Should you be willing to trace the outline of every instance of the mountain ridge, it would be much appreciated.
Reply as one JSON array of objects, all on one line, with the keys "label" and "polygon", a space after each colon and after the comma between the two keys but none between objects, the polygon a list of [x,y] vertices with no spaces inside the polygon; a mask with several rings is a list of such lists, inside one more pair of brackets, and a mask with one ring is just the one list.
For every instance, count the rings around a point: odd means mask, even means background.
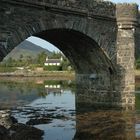
[{"label": "mountain ridge", "polygon": [[25,40],[12,50],[4,59],[5,60],[9,59],[11,57],[13,59],[18,60],[20,58],[21,54],[25,59],[29,56],[34,59],[35,58],[36,58],[39,53],[44,52],[49,56],[50,56],[52,52],[37,45],[29,41]]}]

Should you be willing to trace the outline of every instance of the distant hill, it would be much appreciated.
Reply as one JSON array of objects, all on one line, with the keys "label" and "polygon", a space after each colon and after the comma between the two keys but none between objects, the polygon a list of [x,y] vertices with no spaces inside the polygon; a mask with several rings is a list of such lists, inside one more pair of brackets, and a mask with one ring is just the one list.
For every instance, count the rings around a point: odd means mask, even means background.
[{"label": "distant hill", "polygon": [[42,52],[46,52],[46,53],[49,57],[51,54],[52,53],[48,50],[41,47],[30,42],[26,40],[20,44],[11,51],[11,52],[3,59],[6,60],[11,57],[16,60],[18,60],[22,54],[23,56],[23,58],[27,58],[27,56],[32,56],[30,57],[35,58],[38,54]]}]

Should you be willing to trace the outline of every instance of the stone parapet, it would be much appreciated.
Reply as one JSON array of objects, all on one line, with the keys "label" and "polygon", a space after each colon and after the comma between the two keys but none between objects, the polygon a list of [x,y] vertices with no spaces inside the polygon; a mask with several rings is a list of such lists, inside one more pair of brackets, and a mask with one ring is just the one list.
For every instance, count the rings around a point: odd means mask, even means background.
[{"label": "stone parapet", "polygon": [[42,8],[46,7],[47,10],[51,8],[64,9],[62,8],[69,10],[75,10],[73,9],[80,10],[81,12],[85,12],[88,14],[86,15],[93,13],[91,14],[105,17],[115,18],[115,4],[113,4],[113,3],[101,0],[93,0],[95,1],[89,0],[15,0],[17,1],[11,0],[2,0],[2,2],[13,3],[17,3],[19,6],[19,4],[29,6],[29,7],[34,6],[39,8],[43,7]]}]

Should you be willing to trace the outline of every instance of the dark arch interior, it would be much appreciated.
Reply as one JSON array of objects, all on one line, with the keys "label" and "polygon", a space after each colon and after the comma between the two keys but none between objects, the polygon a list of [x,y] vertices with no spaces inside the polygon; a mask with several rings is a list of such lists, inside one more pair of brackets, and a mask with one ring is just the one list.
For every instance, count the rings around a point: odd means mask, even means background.
[{"label": "dark arch interior", "polygon": [[113,70],[112,65],[110,61],[106,56],[102,50],[95,41],[86,35],[77,31],[66,29],[51,29],[53,30],[49,30],[38,33],[33,36],[35,36],[43,39],[51,43],[61,50],[70,61],[74,67],[76,72],[76,73],[81,74],[97,73],[100,71],[106,71],[109,73],[113,73]]}]

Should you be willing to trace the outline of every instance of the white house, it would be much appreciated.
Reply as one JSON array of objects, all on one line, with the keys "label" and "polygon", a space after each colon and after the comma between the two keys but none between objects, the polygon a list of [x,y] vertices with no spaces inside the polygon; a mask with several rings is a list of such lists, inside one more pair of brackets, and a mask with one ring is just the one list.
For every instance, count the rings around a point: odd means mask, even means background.
[{"label": "white house", "polygon": [[46,61],[44,64],[46,66],[60,66],[63,60],[62,56],[60,59],[48,59],[48,58],[47,56]]}]

